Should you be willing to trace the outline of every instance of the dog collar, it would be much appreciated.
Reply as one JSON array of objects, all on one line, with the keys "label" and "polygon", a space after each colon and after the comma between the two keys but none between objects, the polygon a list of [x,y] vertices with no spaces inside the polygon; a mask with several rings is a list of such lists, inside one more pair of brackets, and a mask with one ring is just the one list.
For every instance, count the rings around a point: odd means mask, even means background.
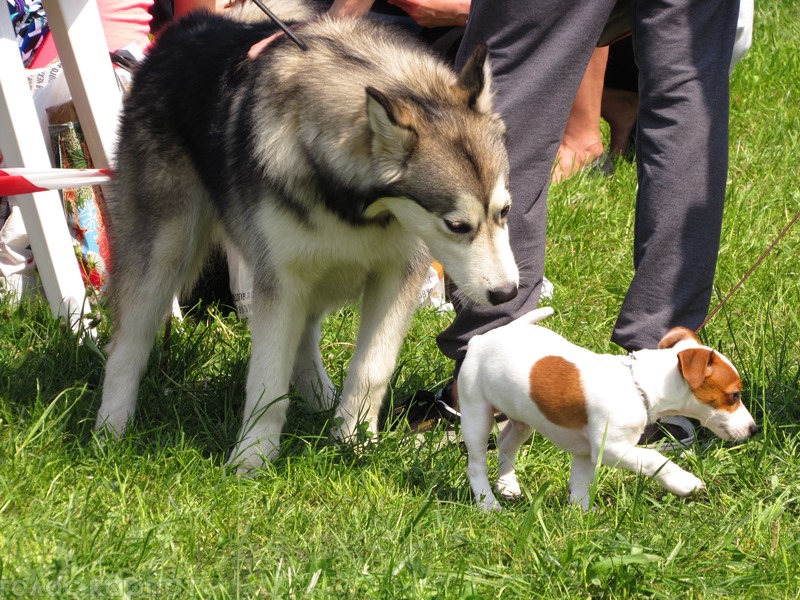
[{"label": "dog collar", "polygon": [[644,407],[648,424],[652,422],[650,406],[645,393],[634,374],[633,367],[636,357],[636,353],[635,352],[623,357],[622,363],[627,366],[631,376],[632,381],[638,393]]}]

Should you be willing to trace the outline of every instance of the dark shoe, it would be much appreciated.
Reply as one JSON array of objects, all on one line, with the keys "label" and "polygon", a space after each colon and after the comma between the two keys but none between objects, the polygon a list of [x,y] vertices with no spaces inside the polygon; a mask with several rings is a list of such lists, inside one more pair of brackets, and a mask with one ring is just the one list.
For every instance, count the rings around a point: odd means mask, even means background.
[{"label": "dark shoe", "polygon": [[436,392],[434,405],[439,416],[452,424],[459,424],[461,417],[457,401],[453,398],[452,393],[453,382],[451,381]]},{"label": "dark shoe", "polygon": [[[461,415],[458,409],[458,403],[453,397],[452,392],[453,382],[451,381],[435,392],[424,390],[417,391],[407,402],[395,408],[391,418],[391,429],[396,429],[401,421],[406,421],[413,433],[423,433],[431,429],[438,423],[443,421],[452,426],[460,425]],[[495,413],[495,420],[498,424],[507,420],[507,416],[502,413]]]},{"label": "dark shoe", "polygon": [[606,176],[613,176],[615,172],[614,164],[608,152],[604,152],[590,163],[582,168],[581,172],[589,174],[596,174]]},{"label": "dark shoe", "polygon": [[[441,418],[453,424],[460,424],[461,419],[461,415],[459,411],[458,403],[453,397],[452,392],[453,382],[449,382],[435,394],[435,406]],[[508,419],[505,414],[499,412],[495,414],[495,421],[500,424]]]},{"label": "dark shoe", "polygon": [[397,429],[402,422],[406,422],[413,433],[423,433],[433,428],[440,419],[439,412],[435,406],[436,398],[435,394],[426,390],[416,391],[407,402],[395,408],[392,414],[390,425],[391,429]]},{"label": "dark shoe", "polygon": [[661,419],[655,423],[648,424],[637,445],[666,451],[683,449],[691,447],[695,441],[694,428],[690,421],[684,417],[678,416],[670,416]]}]

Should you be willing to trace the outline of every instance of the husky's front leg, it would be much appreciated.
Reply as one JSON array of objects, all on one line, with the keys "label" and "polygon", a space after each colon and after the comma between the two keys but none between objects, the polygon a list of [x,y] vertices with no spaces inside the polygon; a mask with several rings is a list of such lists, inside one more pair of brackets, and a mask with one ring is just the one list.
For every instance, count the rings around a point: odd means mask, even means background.
[{"label": "husky's front leg", "polygon": [[289,402],[288,396],[290,379],[298,347],[305,325],[306,315],[296,298],[290,298],[282,291],[275,290],[267,297],[263,294],[254,294],[252,315],[249,320],[252,340],[252,350],[249,364],[243,422],[236,445],[227,464],[236,466],[239,473],[246,473],[263,466],[264,460],[272,460],[277,456]]},{"label": "husky's front leg", "polygon": [[336,413],[338,423],[332,433],[337,439],[351,440],[355,435],[361,423],[367,423],[370,435],[376,435],[380,408],[396,363],[397,355],[419,301],[419,294],[426,270],[404,264],[395,266],[392,271],[375,273],[370,277],[364,291],[359,332],[355,352],[345,380],[341,401]]},{"label": "husky's front leg", "polygon": [[299,347],[292,377],[292,385],[303,398],[319,410],[328,410],[334,405],[336,398],[336,389],[329,377],[322,362],[319,344],[321,320],[320,318],[313,318],[308,320]]}]

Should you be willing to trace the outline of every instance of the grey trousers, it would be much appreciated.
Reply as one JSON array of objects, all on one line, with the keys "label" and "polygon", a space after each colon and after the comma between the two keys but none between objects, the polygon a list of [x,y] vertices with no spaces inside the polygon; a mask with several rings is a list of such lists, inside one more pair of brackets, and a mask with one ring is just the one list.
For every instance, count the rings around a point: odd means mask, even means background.
[{"label": "grey trousers", "polygon": [[[612,335],[612,341],[629,350],[655,347],[668,328],[679,325],[695,329],[703,322],[709,306],[719,244],[728,163],[729,68],[738,14],[738,0],[632,0],[634,48],[640,72],[640,102],[636,154],[639,184],[634,231],[634,274]],[[469,21],[457,60],[458,67],[479,42],[489,46],[496,108],[508,127],[508,149],[511,169],[510,188],[513,203],[509,220],[511,244],[520,270],[520,293],[513,301],[494,307],[475,306],[453,289],[456,316],[451,326],[438,336],[439,348],[459,366],[471,337],[504,324],[537,306],[543,277],[548,191],[551,170],[577,90],[596,42],[616,0],[473,0]]]}]

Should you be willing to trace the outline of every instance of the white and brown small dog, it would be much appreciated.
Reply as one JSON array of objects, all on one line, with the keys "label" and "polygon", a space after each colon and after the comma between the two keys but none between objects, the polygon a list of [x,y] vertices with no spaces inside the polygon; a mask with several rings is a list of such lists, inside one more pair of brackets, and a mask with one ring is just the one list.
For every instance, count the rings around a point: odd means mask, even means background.
[{"label": "white and brown small dog", "polygon": [[655,478],[669,491],[682,497],[705,487],[701,479],[682,469],[655,450],[636,446],[647,423],[671,414],[695,418],[725,440],[743,440],[757,432],[757,426],[740,399],[741,379],[730,361],[709,347],[703,346],[693,332],[683,327],[673,328],[662,339],[657,350],[641,350],[626,356],[597,354],[573,344],[548,329],[533,324],[554,312],[545,306],[509,324],[472,339],[458,377],[458,390],[463,439],[468,450],[468,477],[477,502],[484,510],[500,510],[487,476],[487,439],[494,422],[493,413],[501,410],[510,420],[497,439],[499,458],[498,493],[506,499],[521,495],[514,468],[517,451],[535,430],[563,450],[574,454],[569,484],[570,500],[589,508],[589,492],[599,456],[603,464],[623,468]]}]

